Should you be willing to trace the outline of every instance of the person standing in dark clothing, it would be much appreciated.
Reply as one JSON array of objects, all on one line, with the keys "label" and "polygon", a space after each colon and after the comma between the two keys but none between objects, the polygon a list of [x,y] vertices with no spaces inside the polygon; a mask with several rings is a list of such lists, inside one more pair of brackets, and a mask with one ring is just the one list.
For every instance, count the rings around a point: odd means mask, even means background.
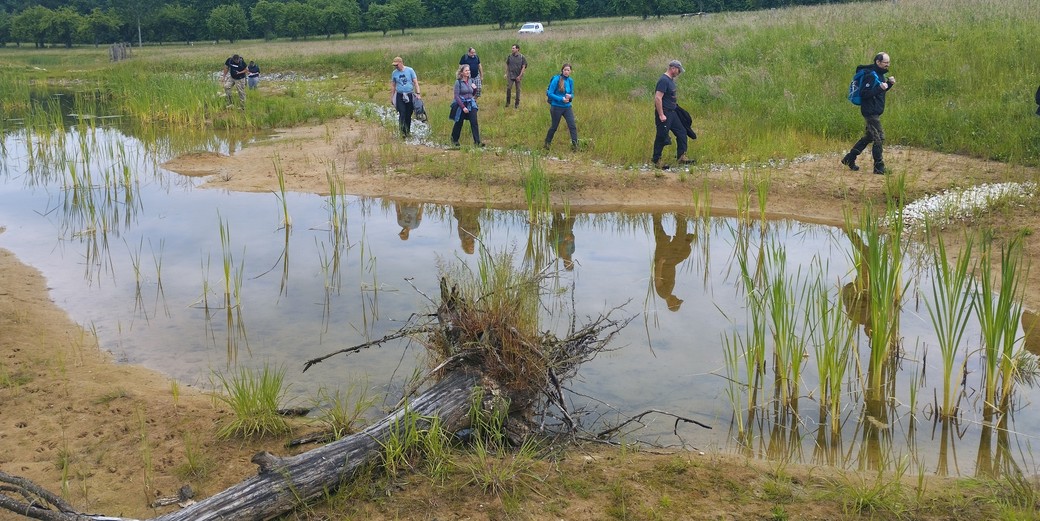
[{"label": "person standing in dark clothing", "polygon": [[896,82],[894,77],[885,78],[890,66],[890,56],[886,53],[880,52],[875,55],[873,65],[859,65],[856,70],[869,69],[865,75],[861,87],[861,95],[862,99],[860,107],[861,113],[865,120],[865,133],[842,159],[841,163],[853,171],[858,171],[859,167],[856,163],[856,159],[865,149],[868,144],[872,144],[871,152],[874,164],[874,173],[882,175],[888,173],[883,160],[883,148],[884,134],[880,119],[884,111],[886,93],[894,86]]},{"label": "person standing in dark clothing", "polygon": [[239,54],[235,54],[229,58],[225,62],[221,77],[227,100],[227,104],[230,108],[233,104],[231,93],[232,88],[237,89],[238,96],[243,108],[245,107],[246,94],[245,93],[246,79],[248,72],[247,66],[245,61]]},{"label": "person standing in dark clothing", "polygon": [[248,72],[247,78],[248,84],[249,89],[256,89],[258,86],[260,74],[260,68],[256,65],[254,61],[250,61],[247,68]]},{"label": "person standing in dark clothing", "polygon": [[656,134],[653,149],[652,161],[656,168],[667,169],[668,165],[663,162],[662,155],[664,146],[670,143],[669,132],[675,135],[677,144],[676,155],[678,163],[688,163],[693,162],[686,156],[688,135],[685,127],[678,117],[677,88],[675,80],[685,70],[679,60],[672,60],[668,65],[668,69],[659,79],[656,86],[655,99],[655,118]]},{"label": "person standing in dark clothing", "polygon": [[474,94],[474,98],[479,98],[482,92],[482,85],[483,71],[481,62],[474,47],[470,47],[465,55],[460,58],[459,65],[470,65],[471,78],[476,87]]}]

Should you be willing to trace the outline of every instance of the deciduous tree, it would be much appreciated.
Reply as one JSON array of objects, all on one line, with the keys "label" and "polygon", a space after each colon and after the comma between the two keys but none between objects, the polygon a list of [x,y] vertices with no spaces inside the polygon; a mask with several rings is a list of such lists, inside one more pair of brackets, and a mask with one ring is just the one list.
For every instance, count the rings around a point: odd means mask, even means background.
[{"label": "deciduous tree", "polygon": [[96,46],[100,43],[114,43],[119,39],[118,32],[122,22],[118,15],[112,10],[107,10],[95,7],[88,14],[84,16],[83,23],[80,28],[83,41],[90,42]]},{"label": "deciduous tree", "polygon": [[397,20],[397,13],[393,6],[386,4],[374,4],[370,4],[365,16],[366,22],[369,29],[374,30],[381,31],[384,36],[395,27]]},{"label": "deciduous tree", "polygon": [[232,43],[237,40],[242,38],[248,34],[248,23],[245,11],[239,4],[228,4],[216,7],[210,13],[207,19],[207,27],[212,37],[217,41],[225,39]]},{"label": "deciduous tree", "polygon": [[284,12],[284,5],[283,3],[266,0],[260,0],[251,8],[250,13],[253,25],[263,36],[264,40],[269,40],[273,38],[277,35],[277,30],[281,25]]},{"label": "deciduous tree", "polygon": [[419,27],[426,18],[426,10],[421,0],[391,0],[390,3],[396,12],[396,26],[401,29],[402,36],[407,28]]},{"label": "deciduous tree", "polygon": [[53,12],[49,9],[38,5],[29,7],[12,17],[11,22],[11,33],[12,39],[17,42],[31,42],[38,48],[44,48],[46,42],[47,30],[44,22]]}]

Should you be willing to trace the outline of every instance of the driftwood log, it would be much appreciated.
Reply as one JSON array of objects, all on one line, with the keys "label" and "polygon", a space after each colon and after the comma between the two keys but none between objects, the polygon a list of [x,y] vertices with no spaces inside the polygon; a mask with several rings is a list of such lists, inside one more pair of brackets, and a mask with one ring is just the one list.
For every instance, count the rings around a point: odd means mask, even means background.
[{"label": "driftwood log", "polygon": [[[422,417],[438,417],[445,429],[454,430],[466,424],[472,389],[481,383],[481,376],[474,371],[461,368],[450,372],[424,392],[412,399],[408,404],[360,432],[307,452],[292,457],[280,458],[268,453],[258,453],[252,460],[259,465],[259,474],[217,494],[183,509],[153,519],[157,521],[255,520],[268,519],[289,511],[295,507],[320,498],[354,476],[361,469],[381,457],[381,444],[390,434],[396,421],[404,414],[416,414]],[[54,494],[41,495],[42,489],[34,488],[25,480],[4,475],[0,477],[0,491],[17,493],[27,501],[20,504],[0,494],[0,506],[28,517],[50,521],[122,521],[126,518],[78,513]]]},{"label": "driftwood log", "polygon": [[[299,455],[282,458],[263,451],[251,459],[259,468],[258,474],[204,500],[152,519],[156,521],[260,520],[273,518],[297,507],[322,498],[372,464],[380,462],[383,446],[405,415],[414,415],[421,427],[428,426],[429,420],[436,417],[445,431],[454,432],[468,426],[474,388],[506,393],[512,410],[521,411],[530,408],[540,394],[567,414],[559,381],[574,375],[581,364],[604,350],[612,337],[632,320],[615,320],[602,316],[577,330],[572,329],[565,340],[543,334],[538,348],[552,354],[544,373],[528,380],[535,385],[523,391],[503,385],[494,376],[505,374],[497,347],[487,341],[496,335],[477,333],[481,340],[460,326],[464,321],[455,309],[459,294],[442,282],[442,300],[436,318],[440,332],[456,349],[430,374],[438,379],[387,416],[362,431]],[[52,521],[132,521],[128,518],[78,513],[60,497],[27,480],[0,472],[0,508],[31,518]],[[391,335],[383,339],[337,352],[349,353],[399,336]],[[306,362],[308,367],[323,360],[328,356]],[[425,325],[408,332],[427,331]],[[568,414],[566,424],[574,428]],[[500,370],[488,370],[497,363]],[[506,332],[515,331],[507,323]],[[463,347],[481,343],[482,347]]]}]

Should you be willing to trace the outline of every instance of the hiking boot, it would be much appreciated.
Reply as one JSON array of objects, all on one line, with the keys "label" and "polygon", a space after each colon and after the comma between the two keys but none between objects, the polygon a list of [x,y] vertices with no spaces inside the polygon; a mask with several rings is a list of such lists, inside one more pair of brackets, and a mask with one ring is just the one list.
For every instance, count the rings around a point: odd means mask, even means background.
[{"label": "hiking boot", "polygon": [[856,164],[856,157],[850,154],[846,154],[841,160],[841,164],[846,166],[853,171],[857,171],[861,168]]},{"label": "hiking boot", "polygon": [[543,144],[543,150],[545,151],[549,151],[551,147],[550,141],[549,143],[548,141]]},{"label": "hiking boot", "polygon": [[678,163],[685,164],[692,164],[696,163],[696,160],[688,157],[686,154],[684,154],[677,159]]},{"label": "hiking boot", "polygon": [[579,150],[579,145],[577,141],[573,141],[571,144],[571,150],[576,152],[577,151]]},{"label": "hiking boot", "polygon": [[875,166],[873,172],[874,174],[879,175],[886,175],[891,173],[891,171],[882,165],[879,169],[879,167]]},{"label": "hiking boot", "polygon": [[663,159],[659,159],[654,162],[655,169],[656,168],[662,170],[668,170],[670,167],[670,165],[666,164]]}]

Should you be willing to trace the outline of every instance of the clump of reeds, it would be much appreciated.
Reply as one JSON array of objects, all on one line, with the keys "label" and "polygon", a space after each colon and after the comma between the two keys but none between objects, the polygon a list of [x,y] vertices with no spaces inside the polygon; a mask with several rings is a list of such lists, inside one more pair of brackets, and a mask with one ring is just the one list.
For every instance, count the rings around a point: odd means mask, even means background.
[{"label": "clump of reeds", "polygon": [[548,215],[551,210],[551,194],[552,186],[549,176],[537,160],[533,160],[530,166],[524,172],[521,178],[530,223],[539,223],[544,215]]},{"label": "clump of reeds", "polygon": [[868,398],[881,398],[883,369],[897,349],[899,340],[899,328],[902,296],[907,286],[902,281],[902,273],[904,246],[902,242],[902,221],[898,208],[894,209],[896,215],[890,219],[883,219],[869,206],[862,211],[859,222],[859,229],[865,237],[861,238],[850,222],[850,217],[846,217],[849,238],[853,241],[852,261],[858,271],[854,288],[866,304],[868,324],[864,324],[869,340],[870,350]]},{"label": "clump of reeds", "polygon": [[222,391],[216,395],[217,399],[229,407],[233,414],[233,418],[219,428],[218,435],[223,438],[240,437],[248,438],[282,434],[290,430],[289,424],[278,411],[289,387],[284,383],[285,368],[273,369],[266,364],[257,371],[242,367],[229,375],[217,373],[216,377]]},{"label": "clump of reeds", "polygon": [[1024,276],[1019,267],[1022,255],[1021,237],[1017,236],[1001,247],[999,255],[999,276],[994,265],[994,255],[990,240],[984,240],[980,262],[979,285],[981,294],[976,307],[982,333],[982,345],[984,361],[984,398],[986,407],[991,410],[1000,410],[1007,407],[1013,389],[1016,357],[1015,348],[1021,342],[1018,333],[1022,313],[1021,294]]},{"label": "clump of reeds", "polygon": [[430,349],[443,359],[468,351],[483,354],[487,372],[496,380],[513,389],[540,389],[545,380],[548,367],[547,353],[543,351],[542,335],[538,328],[538,306],[541,295],[540,276],[532,266],[514,266],[514,253],[508,252],[495,255],[482,249],[476,273],[465,265],[442,269],[441,288],[441,303],[437,312],[443,321],[448,320],[451,326],[446,333],[439,334],[430,340]]},{"label": "clump of reeds", "polygon": [[937,237],[937,247],[932,256],[934,272],[932,287],[932,299],[926,302],[928,313],[934,328],[941,355],[943,374],[943,387],[942,402],[939,408],[939,415],[950,419],[956,415],[953,388],[960,379],[952,378],[953,364],[962,347],[963,335],[972,311],[976,304],[975,299],[976,293],[970,264],[973,240],[968,236],[964,249],[956,260],[951,263],[942,236]]}]

